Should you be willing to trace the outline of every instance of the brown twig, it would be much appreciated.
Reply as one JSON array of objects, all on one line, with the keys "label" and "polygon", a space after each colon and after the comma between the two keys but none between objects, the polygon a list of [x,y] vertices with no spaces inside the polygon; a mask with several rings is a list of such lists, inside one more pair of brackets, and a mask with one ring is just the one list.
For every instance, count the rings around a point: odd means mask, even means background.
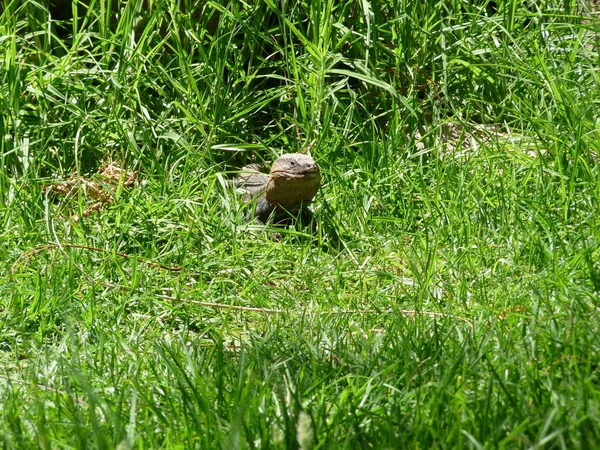
[{"label": "brown twig", "polygon": [[[404,315],[414,317],[419,315],[423,315],[433,317],[439,317],[456,319],[464,322],[473,327],[472,322],[466,318],[455,315],[436,312],[409,310],[395,310],[391,309],[383,310],[366,310],[357,309],[353,310],[344,310],[324,311],[319,314],[324,315],[361,314],[390,314],[395,312]],[[234,305],[229,305],[174,297],[160,294],[156,294],[157,297],[172,301],[182,301],[206,307],[252,312],[259,312],[267,314],[283,314],[288,313],[292,310],[269,309],[256,307],[249,307]]]},{"label": "brown twig", "polygon": [[[16,272],[16,267],[23,261],[27,261],[37,254],[50,249],[65,248],[71,248],[87,250],[108,254],[114,254],[126,259],[131,259],[135,257],[122,253],[95,247],[85,245],[64,243],[66,244],[49,244],[37,246],[21,255],[13,265],[11,270],[13,274]],[[180,267],[172,267],[160,264],[150,261],[136,258],[137,261],[149,266],[158,268],[174,272],[178,272],[183,269]]]}]

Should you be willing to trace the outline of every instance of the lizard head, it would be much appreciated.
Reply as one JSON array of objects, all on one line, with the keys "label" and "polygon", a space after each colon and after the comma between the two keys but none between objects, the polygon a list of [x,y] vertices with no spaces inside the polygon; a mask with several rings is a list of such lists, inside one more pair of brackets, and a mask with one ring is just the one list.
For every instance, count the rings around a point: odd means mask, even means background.
[{"label": "lizard head", "polygon": [[318,190],[321,178],[319,168],[313,158],[307,155],[296,153],[282,155],[273,163],[266,189],[266,199],[271,204],[276,204],[290,211],[296,210],[303,204],[311,202]]}]

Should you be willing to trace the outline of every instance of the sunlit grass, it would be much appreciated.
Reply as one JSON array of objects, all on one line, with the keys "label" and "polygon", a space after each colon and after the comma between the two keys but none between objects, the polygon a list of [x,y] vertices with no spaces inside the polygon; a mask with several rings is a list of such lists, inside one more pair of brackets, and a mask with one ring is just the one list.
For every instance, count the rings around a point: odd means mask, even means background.
[{"label": "sunlit grass", "polygon": [[[399,448],[594,448],[600,440],[599,335],[600,247],[598,169],[598,21],[587,5],[570,2],[390,2],[228,2],[104,1],[50,11],[40,1],[5,1],[0,18],[0,382],[0,441],[5,448]],[[323,185],[314,205],[316,229],[278,229],[245,222],[246,209],[226,181],[247,161],[269,161],[281,153],[309,150],[322,169]],[[111,162],[136,177],[133,183],[102,177],[100,168]],[[58,196],[48,185],[62,184],[73,189]]]}]

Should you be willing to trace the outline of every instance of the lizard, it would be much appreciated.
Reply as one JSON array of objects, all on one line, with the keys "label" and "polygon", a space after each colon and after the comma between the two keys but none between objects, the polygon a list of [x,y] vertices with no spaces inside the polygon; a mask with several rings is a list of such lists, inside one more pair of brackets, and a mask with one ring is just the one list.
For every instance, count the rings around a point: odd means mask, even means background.
[{"label": "lizard", "polygon": [[245,200],[249,201],[257,197],[257,204],[255,210],[255,216],[260,222],[265,223],[273,216],[273,223],[284,223],[291,217],[300,215],[303,220],[310,219],[312,212],[306,207],[314,198],[319,188],[321,178],[319,168],[313,158],[307,155],[298,153],[291,153],[280,156],[273,164],[269,174],[262,172],[262,167],[256,163],[243,167],[240,173],[234,180],[234,186],[243,190]]}]

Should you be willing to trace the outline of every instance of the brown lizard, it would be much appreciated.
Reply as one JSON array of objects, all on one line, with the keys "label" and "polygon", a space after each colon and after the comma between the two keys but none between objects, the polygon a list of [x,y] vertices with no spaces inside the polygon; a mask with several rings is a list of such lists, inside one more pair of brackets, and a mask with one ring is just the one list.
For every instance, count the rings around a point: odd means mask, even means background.
[{"label": "brown lizard", "polygon": [[260,165],[252,164],[244,167],[234,181],[235,187],[244,189],[246,201],[258,197],[255,214],[260,222],[266,223],[272,215],[274,223],[280,223],[300,214],[303,219],[309,219],[312,213],[306,207],[314,198],[319,188],[321,178],[319,169],[313,158],[307,155],[295,153],[281,155],[273,164],[269,174],[261,172]]}]

